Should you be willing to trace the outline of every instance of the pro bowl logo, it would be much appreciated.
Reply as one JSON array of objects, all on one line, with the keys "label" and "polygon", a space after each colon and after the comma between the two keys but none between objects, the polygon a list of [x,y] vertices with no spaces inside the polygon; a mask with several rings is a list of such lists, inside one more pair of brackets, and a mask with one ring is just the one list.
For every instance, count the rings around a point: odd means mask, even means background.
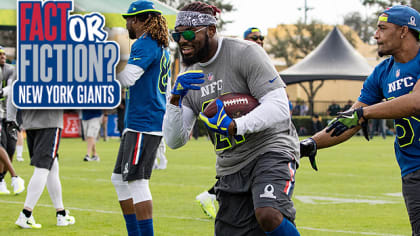
[{"label": "pro bowl logo", "polygon": [[116,79],[116,66],[119,60],[119,46],[116,42],[106,40],[108,35],[103,29],[105,22],[104,16],[99,13],[91,13],[87,15],[69,15],[73,10],[73,0],[61,1],[39,1],[18,1],[18,9],[17,20],[18,24],[17,63],[17,80],[13,85],[13,102],[18,108],[27,109],[54,109],[115,108],[120,102],[120,85]]}]

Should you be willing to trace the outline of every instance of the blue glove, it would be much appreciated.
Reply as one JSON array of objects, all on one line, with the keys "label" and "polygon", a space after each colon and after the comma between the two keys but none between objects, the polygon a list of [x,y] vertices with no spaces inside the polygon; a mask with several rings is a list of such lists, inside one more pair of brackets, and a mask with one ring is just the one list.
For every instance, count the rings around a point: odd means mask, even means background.
[{"label": "blue glove", "polygon": [[230,124],[233,120],[226,113],[224,108],[223,103],[220,99],[217,99],[216,102],[217,107],[217,111],[215,115],[213,117],[209,118],[206,116],[201,112],[200,111],[199,117],[209,129],[213,131],[221,134],[225,136],[229,136],[228,129],[228,128]]},{"label": "blue glove", "polygon": [[194,71],[187,71],[182,73],[178,75],[176,81],[172,90],[172,94],[179,95],[181,96],[181,98],[186,95],[189,89],[198,90],[201,88],[192,84],[200,84],[204,83],[204,79],[199,79],[205,77],[202,70],[196,70]]}]

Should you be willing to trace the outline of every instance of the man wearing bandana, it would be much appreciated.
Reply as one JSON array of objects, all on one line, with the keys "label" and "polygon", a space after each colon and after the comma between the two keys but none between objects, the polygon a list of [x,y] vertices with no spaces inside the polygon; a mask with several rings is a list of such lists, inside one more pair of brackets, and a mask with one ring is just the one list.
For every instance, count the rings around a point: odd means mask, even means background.
[{"label": "man wearing bandana", "polygon": [[[283,235],[294,236],[299,234],[294,224],[296,210],[291,199],[293,194],[296,168],[299,162],[298,136],[290,118],[288,102],[285,86],[263,48],[253,42],[243,40],[218,37],[216,27],[217,22],[215,16],[220,10],[213,6],[200,2],[194,2],[181,9],[177,16],[173,38],[178,43],[184,67],[176,80],[164,120],[164,138],[170,148],[179,148],[187,143],[197,116],[206,124],[217,154],[216,171],[217,172],[215,190],[219,206],[215,221],[215,235]],[[233,92],[250,94],[260,101],[260,105],[245,116],[233,119],[226,115],[221,101],[217,99],[218,111],[214,117],[206,117],[202,112],[205,106],[222,94]]]},{"label": "man wearing bandana", "polygon": [[[374,70],[365,81],[357,102],[347,111],[342,112],[338,117],[333,120],[326,129],[301,142],[301,156],[309,156],[314,167],[317,148],[324,148],[338,144],[350,138],[361,128],[367,140],[368,138],[367,119],[394,119],[397,134],[394,144],[396,158],[401,170],[402,182],[402,190],[412,229],[412,235],[420,236],[420,128],[420,86],[417,82],[420,77],[420,53],[419,49],[420,13],[408,6],[397,5],[385,10],[379,17],[377,25],[377,30],[374,36],[377,41],[379,56],[387,55],[391,56],[376,66]],[[380,102],[385,98],[387,102]]]}]

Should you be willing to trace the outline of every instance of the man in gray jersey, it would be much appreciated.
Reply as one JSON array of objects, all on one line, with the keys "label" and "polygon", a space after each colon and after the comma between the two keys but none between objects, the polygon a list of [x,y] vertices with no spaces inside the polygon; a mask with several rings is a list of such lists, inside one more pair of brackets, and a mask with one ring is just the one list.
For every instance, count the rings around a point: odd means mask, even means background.
[{"label": "man in gray jersey", "polygon": [[[64,208],[62,197],[62,188],[59,175],[58,150],[63,124],[63,110],[22,110],[23,127],[26,131],[27,137],[27,142],[30,159],[30,163],[35,169],[27,188],[27,194],[23,209],[21,212],[15,224],[22,228],[41,228],[41,224],[37,224],[32,214],[32,212],[46,185],[53,204],[56,210],[57,226],[67,226],[75,223],[75,218],[69,214]],[[8,117],[8,120],[14,120],[15,117]]]},{"label": "man in gray jersey", "polygon": [[[30,159],[30,164],[35,168],[32,176],[27,188],[27,194],[23,209],[20,213],[18,218],[15,224],[24,229],[37,229],[42,227],[41,224],[37,224],[32,214],[33,209],[43,192],[46,185],[53,204],[56,210],[57,226],[67,226],[75,223],[75,218],[69,215],[68,211],[64,209],[62,197],[62,188],[59,174],[58,151],[63,125],[63,110],[22,110],[22,126],[26,131],[28,148]],[[16,123],[17,108],[13,106],[11,96],[9,96],[7,110],[7,118],[8,122]]]},{"label": "man in gray jersey", "polygon": [[[196,196],[196,200],[199,204],[205,214],[211,218],[215,218],[216,216],[216,212],[217,212],[215,204],[216,197],[214,187],[213,185],[210,189],[203,192]],[[255,27],[250,27],[243,33],[244,40],[246,40],[254,42],[263,47],[264,37],[259,29]]]},{"label": "man in gray jersey", "polygon": [[17,176],[11,161],[16,147],[17,135],[16,130],[7,130],[6,113],[6,104],[7,106],[6,98],[8,95],[10,90],[11,84],[15,76],[15,70],[14,66],[6,63],[6,52],[4,48],[0,45],[0,113],[0,195],[5,194],[10,194],[10,192],[7,188],[4,178],[8,170],[12,176],[11,181],[13,189],[13,194],[18,194],[25,190],[24,180]]},{"label": "man in gray jersey", "polygon": [[[290,118],[285,86],[264,50],[257,44],[240,40],[218,37],[216,33],[216,14],[220,9],[201,2],[194,2],[181,9],[177,16],[173,38],[178,43],[184,64],[183,73],[178,75],[164,120],[164,137],[169,147],[178,148],[187,143],[197,115],[207,124],[217,154],[216,171],[218,180],[215,187],[219,208],[215,222],[215,235],[300,235],[293,223],[295,219],[295,210],[291,198],[294,187],[295,171],[299,161],[299,140]],[[261,104],[248,114],[233,120],[224,114],[223,104],[218,100],[218,111],[215,117],[206,117],[201,113],[206,105],[220,95],[229,92],[252,94]]]}]

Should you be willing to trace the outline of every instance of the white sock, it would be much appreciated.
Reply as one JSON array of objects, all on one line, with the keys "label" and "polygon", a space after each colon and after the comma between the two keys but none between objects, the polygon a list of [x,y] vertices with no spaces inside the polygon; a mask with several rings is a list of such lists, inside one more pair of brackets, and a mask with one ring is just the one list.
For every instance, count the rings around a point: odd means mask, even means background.
[{"label": "white sock", "polygon": [[58,162],[56,157],[47,179],[47,188],[51,199],[53,204],[56,209],[64,209],[62,197],[62,189],[60,180],[59,175],[59,167]]},{"label": "white sock", "polygon": [[23,145],[16,145],[16,156],[18,157],[22,157],[23,149]]},{"label": "white sock", "polygon": [[33,210],[42,193],[45,187],[47,180],[49,172],[49,170],[48,169],[40,168],[35,167],[34,172],[27,187],[27,192],[26,199],[24,205],[24,207],[28,207]]}]

